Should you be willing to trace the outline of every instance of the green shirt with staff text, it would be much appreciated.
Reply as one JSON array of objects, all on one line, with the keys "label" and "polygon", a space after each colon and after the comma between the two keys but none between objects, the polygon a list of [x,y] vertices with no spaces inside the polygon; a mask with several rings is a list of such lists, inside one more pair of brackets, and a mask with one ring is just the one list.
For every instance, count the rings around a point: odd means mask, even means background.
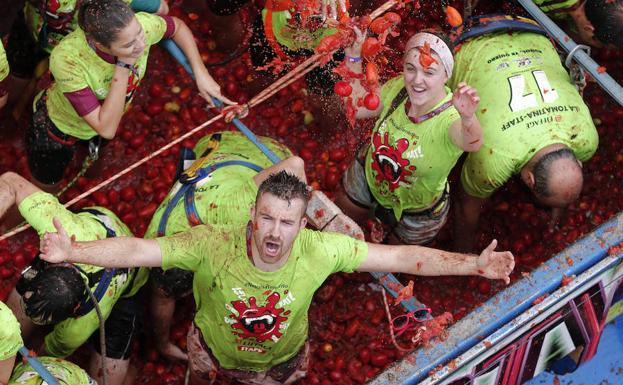
[{"label": "green shirt with staff text", "polygon": [[194,271],[193,290],[197,311],[194,322],[201,331],[206,343],[223,368],[234,369],[264,371],[273,366],[284,362],[296,355],[306,341],[308,333],[308,310],[314,293],[330,274],[341,271],[352,272],[365,260],[368,248],[366,243],[340,234],[319,232],[305,229],[300,232],[294,242],[289,258],[279,270],[272,272],[261,271],[252,264],[247,253],[247,232],[249,228],[245,225],[219,227],[202,225],[176,235],[156,239],[161,248],[163,269],[174,267]]}]

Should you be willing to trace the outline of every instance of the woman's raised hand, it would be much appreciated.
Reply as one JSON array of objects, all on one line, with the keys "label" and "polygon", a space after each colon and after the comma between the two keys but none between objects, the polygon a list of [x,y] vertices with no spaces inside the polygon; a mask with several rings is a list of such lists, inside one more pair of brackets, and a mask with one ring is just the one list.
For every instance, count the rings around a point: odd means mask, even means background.
[{"label": "woman's raised hand", "polygon": [[469,86],[465,83],[461,82],[456,89],[453,94],[452,101],[454,106],[459,113],[462,118],[467,118],[472,117],[475,113],[477,109],[480,99],[475,89]]}]

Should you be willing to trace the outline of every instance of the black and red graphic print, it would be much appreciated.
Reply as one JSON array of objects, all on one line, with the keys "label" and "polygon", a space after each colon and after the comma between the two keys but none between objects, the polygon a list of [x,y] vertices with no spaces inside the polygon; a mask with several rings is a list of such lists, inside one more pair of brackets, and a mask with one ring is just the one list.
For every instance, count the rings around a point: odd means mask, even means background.
[{"label": "black and red graphic print", "polygon": [[287,321],[290,311],[286,311],[282,308],[276,307],[280,300],[280,294],[276,292],[267,292],[268,295],[264,306],[259,306],[255,297],[248,298],[248,305],[245,301],[237,300],[232,302],[233,308],[237,311],[238,315],[232,314],[229,317],[238,321],[230,326],[234,329],[234,334],[243,339],[253,338],[259,343],[270,340],[275,341],[279,339],[282,335],[280,328],[283,322]]},{"label": "black and red graphic print", "polygon": [[389,133],[385,132],[382,139],[380,132],[375,132],[372,141],[372,168],[376,174],[375,178],[379,182],[386,181],[391,192],[398,188],[401,183],[406,184],[410,184],[405,180],[408,176],[412,175],[417,167],[410,165],[409,160],[403,157],[404,152],[409,148],[409,141],[404,138],[399,138],[393,146],[389,142]]}]

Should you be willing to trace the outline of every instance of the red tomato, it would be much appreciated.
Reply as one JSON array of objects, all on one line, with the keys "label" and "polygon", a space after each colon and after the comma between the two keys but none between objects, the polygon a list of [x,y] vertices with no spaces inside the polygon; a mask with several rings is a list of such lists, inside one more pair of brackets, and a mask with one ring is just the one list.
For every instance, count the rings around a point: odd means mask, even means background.
[{"label": "red tomato", "polygon": [[368,110],[372,110],[373,111],[377,109],[380,103],[380,99],[376,94],[370,93],[369,92],[364,99],[364,105]]},{"label": "red tomato", "polygon": [[155,98],[158,98],[164,95],[164,89],[162,85],[158,83],[152,83],[149,88],[148,91],[149,95]]},{"label": "red tomato", "polygon": [[380,43],[377,38],[373,37],[367,37],[363,43],[361,52],[363,57],[367,59],[367,60],[371,60],[381,51],[382,47]]},{"label": "red tomato", "polygon": [[375,352],[371,355],[370,359],[370,363],[374,366],[381,368],[382,368],[389,364],[389,358],[387,354],[383,352]]},{"label": "red tomato", "polygon": [[120,196],[122,200],[129,203],[135,200],[136,198],[136,193],[135,189],[129,186],[123,188],[120,192]]},{"label": "red tomato", "polygon": [[463,22],[461,14],[453,7],[451,6],[447,6],[446,9],[446,19],[448,23],[449,24],[453,27],[457,27],[461,25]]},{"label": "red tomato", "polygon": [[348,82],[344,81],[339,81],[335,83],[334,90],[335,94],[342,97],[347,97],[351,95],[352,91],[352,87]]}]

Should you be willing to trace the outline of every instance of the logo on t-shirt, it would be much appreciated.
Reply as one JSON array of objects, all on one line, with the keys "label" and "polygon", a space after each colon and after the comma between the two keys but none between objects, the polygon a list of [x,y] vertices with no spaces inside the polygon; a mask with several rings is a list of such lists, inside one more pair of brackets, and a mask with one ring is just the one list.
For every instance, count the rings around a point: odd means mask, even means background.
[{"label": "logo on t-shirt", "polygon": [[270,291],[265,294],[268,294],[264,306],[259,306],[255,297],[249,297],[248,302],[241,300],[237,300],[232,302],[233,307],[238,314],[233,313],[228,316],[236,321],[231,326],[238,337],[242,339],[254,339],[259,343],[270,340],[277,342],[282,335],[281,331],[283,322],[287,321],[290,311],[285,311],[284,307],[278,308],[277,306],[281,298],[279,293]]},{"label": "logo on t-shirt", "polygon": [[129,78],[128,76],[128,80],[127,91],[125,101],[127,104],[131,100],[137,88],[140,81],[140,79],[136,74],[137,71],[131,71]]},{"label": "logo on t-shirt", "polygon": [[382,140],[379,132],[375,132],[372,141],[372,168],[376,174],[375,178],[379,182],[386,181],[391,192],[398,188],[401,183],[406,184],[411,184],[405,180],[409,176],[416,170],[416,167],[410,164],[409,160],[403,157],[404,153],[409,148],[409,141],[403,137],[397,140],[395,146],[389,145],[389,133],[385,132]]}]

